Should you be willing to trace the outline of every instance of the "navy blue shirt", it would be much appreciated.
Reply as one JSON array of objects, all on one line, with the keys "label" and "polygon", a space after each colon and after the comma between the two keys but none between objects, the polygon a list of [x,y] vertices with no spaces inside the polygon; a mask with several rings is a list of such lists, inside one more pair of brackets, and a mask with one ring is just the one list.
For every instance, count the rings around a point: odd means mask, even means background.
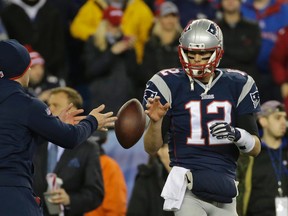
[{"label": "navy blue shirt", "polygon": [[0,79],[0,164],[0,186],[22,186],[31,188],[32,181],[32,177],[34,170],[32,162],[35,147],[37,144],[37,139],[41,137],[65,148],[72,148],[82,143],[97,129],[98,125],[96,118],[90,115],[75,126],[63,123],[59,118],[52,115],[47,105],[37,99],[26,94],[24,89],[18,82],[4,79]]}]

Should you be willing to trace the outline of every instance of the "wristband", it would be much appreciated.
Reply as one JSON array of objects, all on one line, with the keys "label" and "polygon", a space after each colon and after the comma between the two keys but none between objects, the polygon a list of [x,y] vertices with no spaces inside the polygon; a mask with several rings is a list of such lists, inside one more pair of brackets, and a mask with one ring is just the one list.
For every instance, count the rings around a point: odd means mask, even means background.
[{"label": "wristband", "polygon": [[245,130],[240,128],[235,128],[240,132],[241,136],[240,139],[238,141],[234,142],[235,144],[241,152],[246,153],[248,153],[254,148],[255,144],[255,140],[253,136]]}]

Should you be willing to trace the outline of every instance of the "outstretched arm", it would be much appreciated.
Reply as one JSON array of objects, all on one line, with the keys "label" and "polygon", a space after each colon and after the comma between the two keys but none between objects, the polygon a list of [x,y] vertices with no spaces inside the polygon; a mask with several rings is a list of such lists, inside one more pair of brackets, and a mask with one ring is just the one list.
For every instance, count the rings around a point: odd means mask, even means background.
[{"label": "outstretched arm", "polygon": [[145,110],[145,113],[149,116],[150,120],[148,127],[144,135],[144,143],[145,151],[150,154],[156,154],[157,152],[163,144],[162,134],[161,132],[162,128],[162,124],[163,118],[168,110],[170,105],[171,104],[167,103],[163,106],[160,102],[160,97],[158,96],[154,98],[148,98],[148,100],[146,106],[147,110]]}]

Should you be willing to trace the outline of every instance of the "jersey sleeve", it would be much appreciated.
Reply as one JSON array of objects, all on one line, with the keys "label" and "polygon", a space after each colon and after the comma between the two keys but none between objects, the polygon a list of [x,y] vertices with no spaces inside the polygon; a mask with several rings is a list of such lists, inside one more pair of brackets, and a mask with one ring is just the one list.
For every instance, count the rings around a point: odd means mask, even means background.
[{"label": "jersey sleeve", "polygon": [[256,113],[260,111],[260,98],[257,86],[256,86],[255,82],[251,76],[247,75],[247,77],[246,81],[242,87],[238,100],[237,105],[237,111],[238,115],[242,115],[252,113]]},{"label": "jersey sleeve", "polygon": [[164,105],[167,103],[169,103],[171,107],[172,105],[172,94],[170,89],[167,83],[163,78],[160,73],[155,74],[155,75],[147,82],[145,91],[144,92],[143,100],[142,104],[145,110],[148,98],[154,98],[159,95],[161,104]]}]

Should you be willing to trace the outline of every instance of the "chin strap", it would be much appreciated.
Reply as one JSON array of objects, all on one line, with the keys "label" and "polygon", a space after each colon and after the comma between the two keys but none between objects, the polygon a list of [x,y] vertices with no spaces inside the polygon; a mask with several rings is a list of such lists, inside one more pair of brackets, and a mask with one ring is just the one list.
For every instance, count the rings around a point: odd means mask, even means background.
[{"label": "chin strap", "polygon": [[[209,79],[208,84],[205,85],[205,90],[201,95],[201,97],[205,95],[207,95],[207,94],[211,87],[211,84],[213,80],[213,75],[211,75]],[[188,77],[190,81],[190,87],[191,91],[194,91],[194,79],[190,76],[188,76]]]},{"label": "chin strap", "polygon": [[[209,83],[205,85],[205,90],[201,95],[201,97],[207,95],[207,94],[211,87],[211,84],[213,80],[213,75],[211,71],[213,71],[209,68],[206,68],[204,71],[204,73],[210,73],[210,77],[208,82]],[[211,56],[208,62],[209,63],[210,63],[215,60],[216,54],[216,49]]]},{"label": "chin strap", "polygon": [[208,84],[205,85],[205,90],[201,95],[201,97],[205,95],[207,95],[208,91],[210,90],[212,81],[213,79],[213,75],[211,75],[209,79]]},{"label": "chin strap", "polygon": [[190,85],[191,91],[194,91],[194,79],[190,76],[188,74],[188,77],[190,81]]}]

